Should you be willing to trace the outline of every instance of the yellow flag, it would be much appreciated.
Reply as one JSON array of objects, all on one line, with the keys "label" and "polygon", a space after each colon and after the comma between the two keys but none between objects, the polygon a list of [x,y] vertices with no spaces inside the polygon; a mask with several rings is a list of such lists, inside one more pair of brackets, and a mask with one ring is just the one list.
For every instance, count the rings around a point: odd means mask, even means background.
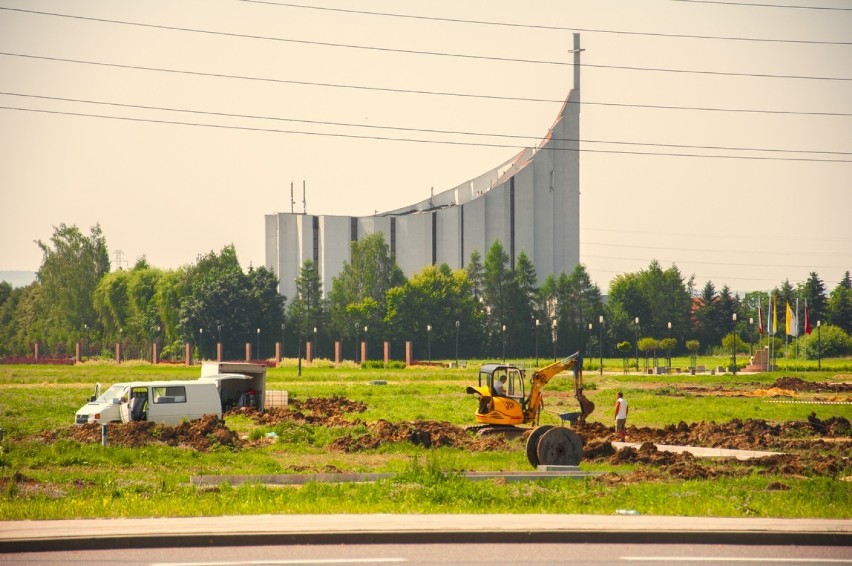
[{"label": "yellow flag", "polygon": [[775,335],[777,334],[777,299],[773,292],[772,300],[773,314],[772,312],[773,317],[772,326],[772,334]]},{"label": "yellow flag", "polygon": [[785,321],[785,330],[787,335],[790,335],[792,312],[789,302],[786,302]]}]

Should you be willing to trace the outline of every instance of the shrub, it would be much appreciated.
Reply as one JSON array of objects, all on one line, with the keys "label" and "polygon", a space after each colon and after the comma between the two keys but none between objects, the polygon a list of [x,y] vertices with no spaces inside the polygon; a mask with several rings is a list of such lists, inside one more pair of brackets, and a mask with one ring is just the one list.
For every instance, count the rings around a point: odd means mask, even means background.
[{"label": "shrub", "polygon": [[818,336],[816,328],[806,339],[802,336],[798,340],[805,340],[805,347],[808,358],[816,359],[818,356],[818,347],[821,352],[821,357],[839,357],[852,354],[852,339],[842,328],[832,325],[821,325]]}]

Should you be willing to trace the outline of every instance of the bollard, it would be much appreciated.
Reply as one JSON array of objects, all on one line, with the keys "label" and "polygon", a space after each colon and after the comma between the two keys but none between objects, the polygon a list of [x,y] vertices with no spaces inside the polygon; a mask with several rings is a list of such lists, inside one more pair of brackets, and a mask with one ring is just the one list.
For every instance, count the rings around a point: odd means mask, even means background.
[{"label": "bollard", "polygon": [[102,446],[106,447],[108,443],[107,441],[108,435],[108,425],[106,424],[102,424],[101,427],[101,442]]}]

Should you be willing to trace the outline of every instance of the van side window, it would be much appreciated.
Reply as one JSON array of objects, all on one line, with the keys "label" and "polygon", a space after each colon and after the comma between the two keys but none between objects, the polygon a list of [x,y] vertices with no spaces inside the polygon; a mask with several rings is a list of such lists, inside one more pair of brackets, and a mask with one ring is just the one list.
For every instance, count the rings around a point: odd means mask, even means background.
[{"label": "van side window", "polygon": [[168,403],[186,403],[186,391],[184,386],[173,386],[171,387],[154,387],[153,390],[154,404]]}]

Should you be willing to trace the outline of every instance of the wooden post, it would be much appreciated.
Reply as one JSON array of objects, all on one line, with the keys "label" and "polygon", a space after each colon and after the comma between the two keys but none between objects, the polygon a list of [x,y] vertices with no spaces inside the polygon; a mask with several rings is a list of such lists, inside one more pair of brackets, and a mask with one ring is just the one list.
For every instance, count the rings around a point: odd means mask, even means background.
[{"label": "wooden post", "polygon": [[361,357],[362,363],[366,361],[367,361],[367,345],[366,341],[362,341],[361,344]]},{"label": "wooden post", "polygon": [[152,345],[152,363],[156,366],[159,362],[159,356],[158,345],[155,341]]},{"label": "wooden post", "polygon": [[413,346],[411,341],[406,341],[405,346],[405,360],[407,366],[411,366],[413,359]]},{"label": "wooden post", "polygon": [[82,361],[81,352],[81,343],[77,341],[75,351],[75,361],[78,363]]},{"label": "wooden post", "polygon": [[390,342],[388,341],[384,341],[384,347],[383,349],[384,353],[383,360],[386,367],[388,363],[390,358]]},{"label": "wooden post", "polygon": [[341,360],[341,341],[337,340],[336,342],[335,340],[335,364],[339,364]]},{"label": "wooden post", "polygon": [[39,344],[40,343],[36,342],[34,344],[34,357],[35,361],[38,361],[39,355]]},{"label": "wooden post", "polygon": [[306,355],[305,357],[308,364],[312,363],[313,357],[313,349],[314,343],[311,341],[307,341],[306,344]]},{"label": "wooden post", "polygon": [[191,366],[192,364],[192,353],[191,346],[189,342],[185,342],[185,365],[187,366]]},{"label": "wooden post", "polygon": [[221,362],[222,360],[222,343],[218,341],[217,346],[217,362]]},{"label": "wooden post", "polygon": [[250,362],[252,358],[251,357],[252,352],[251,351],[251,344],[250,342],[246,342],[245,347],[245,360],[246,362]]},{"label": "wooden post", "polygon": [[115,345],[115,353],[116,363],[120,365],[121,363],[121,344],[122,343],[118,342]]},{"label": "wooden post", "polygon": [[282,344],[280,341],[275,343],[275,357],[276,365],[279,365],[281,361],[282,357],[281,353],[282,349]]}]

